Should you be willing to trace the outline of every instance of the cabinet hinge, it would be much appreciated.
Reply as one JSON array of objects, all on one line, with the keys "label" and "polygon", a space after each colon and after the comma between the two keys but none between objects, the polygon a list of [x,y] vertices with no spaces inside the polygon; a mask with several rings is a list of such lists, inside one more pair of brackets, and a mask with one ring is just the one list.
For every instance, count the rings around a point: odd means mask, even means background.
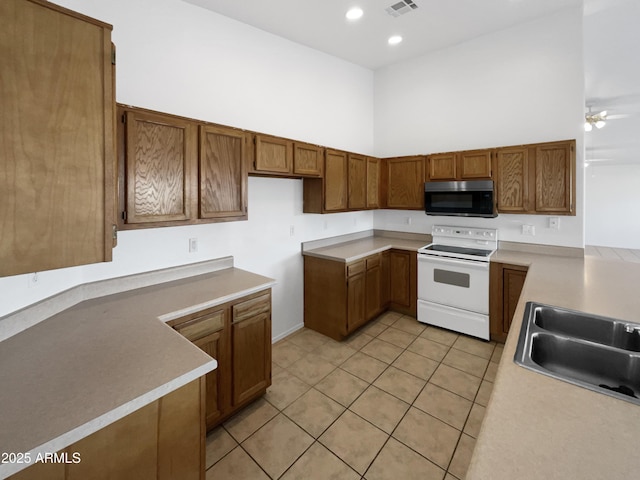
[{"label": "cabinet hinge", "polygon": [[127,219],[127,213],[126,211],[122,211],[121,218],[126,221]]},{"label": "cabinet hinge", "polygon": [[116,53],[115,48],[112,48],[111,57],[111,61],[112,65],[116,65]]},{"label": "cabinet hinge", "polygon": [[117,232],[118,234],[117,226],[116,224],[112,224],[112,238],[113,240],[117,240]]},{"label": "cabinet hinge", "polygon": [[125,124],[126,124],[126,114],[123,113],[121,119],[122,123]]}]

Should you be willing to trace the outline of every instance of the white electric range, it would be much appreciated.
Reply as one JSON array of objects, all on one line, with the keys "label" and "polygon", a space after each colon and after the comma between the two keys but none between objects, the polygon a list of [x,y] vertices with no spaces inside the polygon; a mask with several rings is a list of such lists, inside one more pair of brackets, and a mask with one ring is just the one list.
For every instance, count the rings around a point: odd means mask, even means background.
[{"label": "white electric range", "polygon": [[418,321],[488,340],[489,336],[489,262],[498,245],[498,230],[470,227],[432,226],[432,243],[418,250]]}]

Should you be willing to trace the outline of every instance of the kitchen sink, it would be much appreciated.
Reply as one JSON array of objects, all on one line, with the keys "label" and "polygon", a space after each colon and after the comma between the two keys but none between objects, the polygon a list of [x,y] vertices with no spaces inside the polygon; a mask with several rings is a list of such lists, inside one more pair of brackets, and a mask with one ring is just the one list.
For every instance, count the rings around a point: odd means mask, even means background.
[{"label": "kitchen sink", "polygon": [[527,302],[519,339],[514,360],[517,364],[534,371],[595,391],[622,399],[640,405],[640,324],[585,313],[553,306],[532,302]]}]

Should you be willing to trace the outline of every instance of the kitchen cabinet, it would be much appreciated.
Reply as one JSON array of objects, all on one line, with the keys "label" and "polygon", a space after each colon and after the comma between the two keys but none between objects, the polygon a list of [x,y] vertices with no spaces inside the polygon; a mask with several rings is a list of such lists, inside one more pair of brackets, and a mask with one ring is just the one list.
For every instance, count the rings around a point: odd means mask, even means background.
[{"label": "kitchen cabinet", "polygon": [[492,150],[486,149],[484,150],[478,150],[432,154],[427,157],[427,163],[428,165],[426,181],[445,181],[492,179]]},{"label": "kitchen cabinet", "polygon": [[233,304],[231,308],[232,314],[232,334],[233,370],[233,406],[240,406],[255,397],[262,394],[271,383],[271,297],[270,290]]},{"label": "kitchen cabinet", "polygon": [[[350,263],[304,255],[304,325],[339,341],[377,316],[389,307],[394,310],[415,315],[417,300],[417,256],[415,252],[407,252],[399,250],[374,254]],[[404,292],[403,287],[414,291]],[[409,305],[412,298],[414,306]]]},{"label": "kitchen cabinet", "polygon": [[247,175],[245,157],[245,148],[248,140],[246,132],[225,127],[206,125],[200,125],[199,166],[199,219],[247,219]]},{"label": "kitchen cabinet", "polygon": [[424,186],[422,180],[424,177],[424,168],[425,156],[411,156],[407,157],[388,158],[383,160],[382,177],[382,195],[384,203],[384,208],[397,209],[415,209],[419,210],[424,208]]},{"label": "kitchen cabinet", "polygon": [[[203,480],[205,472],[205,436],[202,398],[203,380],[198,379],[170,393],[60,451],[58,455],[67,457],[67,463],[38,463],[10,477],[11,480],[69,480],[148,479],[169,480],[178,478],[188,480]],[[80,462],[74,462],[74,455],[79,455]]]},{"label": "kitchen cabinet", "polygon": [[517,304],[524,285],[528,267],[517,265],[504,264],[496,262],[491,262],[490,267],[490,327],[491,339],[496,341],[503,342],[506,340]]},{"label": "kitchen cabinet", "polygon": [[324,178],[303,178],[303,213],[326,213],[346,211],[348,208],[348,179],[349,169],[348,154],[341,151],[326,149],[324,161]]},{"label": "kitchen cabinet", "polygon": [[247,219],[247,161],[252,135],[242,130],[128,106],[118,105],[118,137],[120,188],[119,201],[121,206],[120,225],[121,229],[131,229],[243,220]]},{"label": "kitchen cabinet", "polygon": [[294,142],[294,164],[293,171],[294,175],[317,177],[321,177],[323,173],[324,157],[324,150],[322,147],[305,143],[298,142]]},{"label": "kitchen cabinet", "polygon": [[389,254],[389,281],[390,287],[389,300],[391,309],[415,317],[417,314],[417,254],[414,252],[392,249]]},{"label": "kitchen cabinet", "polygon": [[367,160],[364,156],[349,153],[348,156],[348,208],[354,210],[362,210],[367,208]]},{"label": "kitchen cabinet", "polygon": [[193,171],[197,153],[196,149],[197,127],[193,122],[169,116],[138,111],[124,111],[122,118],[124,124],[126,152],[126,224],[139,224],[190,220],[194,216]]},{"label": "kitchen cabinet", "polygon": [[367,195],[366,206],[369,209],[374,209],[379,208],[380,204],[379,198],[380,194],[379,192],[380,188],[380,159],[368,157],[366,163],[366,197]]},{"label": "kitchen cabinet", "polygon": [[212,429],[243,407],[263,394],[271,383],[271,291],[268,289],[215,307],[167,322],[177,331],[216,360],[219,367],[205,376],[206,393],[205,398],[207,431]]},{"label": "kitchen cabinet", "polygon": [[496,151],[496,163],[495,188],[498,213],[516,213],[556,215],[575,215],[575,140],[499,148]]},{"label": "kitchen cabinet", "polygon": [[115,192],[114,113],[115,109],[114,78],[115,50],[111,42],[111,26],[48,2],[36,0],[3,0],[0,4],[0,55],[3,65],[0,83],[0,147],[2,154],[0,171],[0,277],[100,262],[111,261],[115,232]]},{"label": "kitchen cabinet", "polygon": [[279,175],[290,175],[293,171],[293,141],[279,137],[257,134],[254,139],[255,145],[255,152],[253,173],[267,173]]}]

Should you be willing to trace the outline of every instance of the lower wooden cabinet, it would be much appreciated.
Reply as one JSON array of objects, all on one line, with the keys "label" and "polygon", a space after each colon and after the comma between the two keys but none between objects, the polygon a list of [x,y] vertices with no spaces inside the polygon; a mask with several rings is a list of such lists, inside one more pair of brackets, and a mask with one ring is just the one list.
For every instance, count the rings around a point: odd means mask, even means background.
[{"label": "lower wooden cabinet", "polygon": [[309,256],[304,256],[304,325],[337,340],[341,340],[388,308],[415,316],[417,305],[417,253],[399,250],[391,250],[349,263]]},{"label": "lower wooden cabinet", "polygon": [[124,480],[154,479],[161,480],[203,480],[205,473],[205,447],[204,406],[202,402],[203,379],[198,379],[176,390],[60,451],[58,455],[65,455],[69,463],[38,463],[8,478],[12,480],[109,480],[113,479]]},{"label": "lower wooden cabinet", "polygon": [[265,393],[267,387],[271,385],[271,291],[268,289],[231,302],[169,322],[171,326],[218,362],[218,368],[205,376],[206,388],[205,402],[207,431],[212,429],[241,408]]},{"label": "lower wooden cabinet", "polygon": [[523,266],[490,262],[490,329],[491,339],[500,342],[504,342],[508,334],[515,310],[523,288],[528,268]]}]

